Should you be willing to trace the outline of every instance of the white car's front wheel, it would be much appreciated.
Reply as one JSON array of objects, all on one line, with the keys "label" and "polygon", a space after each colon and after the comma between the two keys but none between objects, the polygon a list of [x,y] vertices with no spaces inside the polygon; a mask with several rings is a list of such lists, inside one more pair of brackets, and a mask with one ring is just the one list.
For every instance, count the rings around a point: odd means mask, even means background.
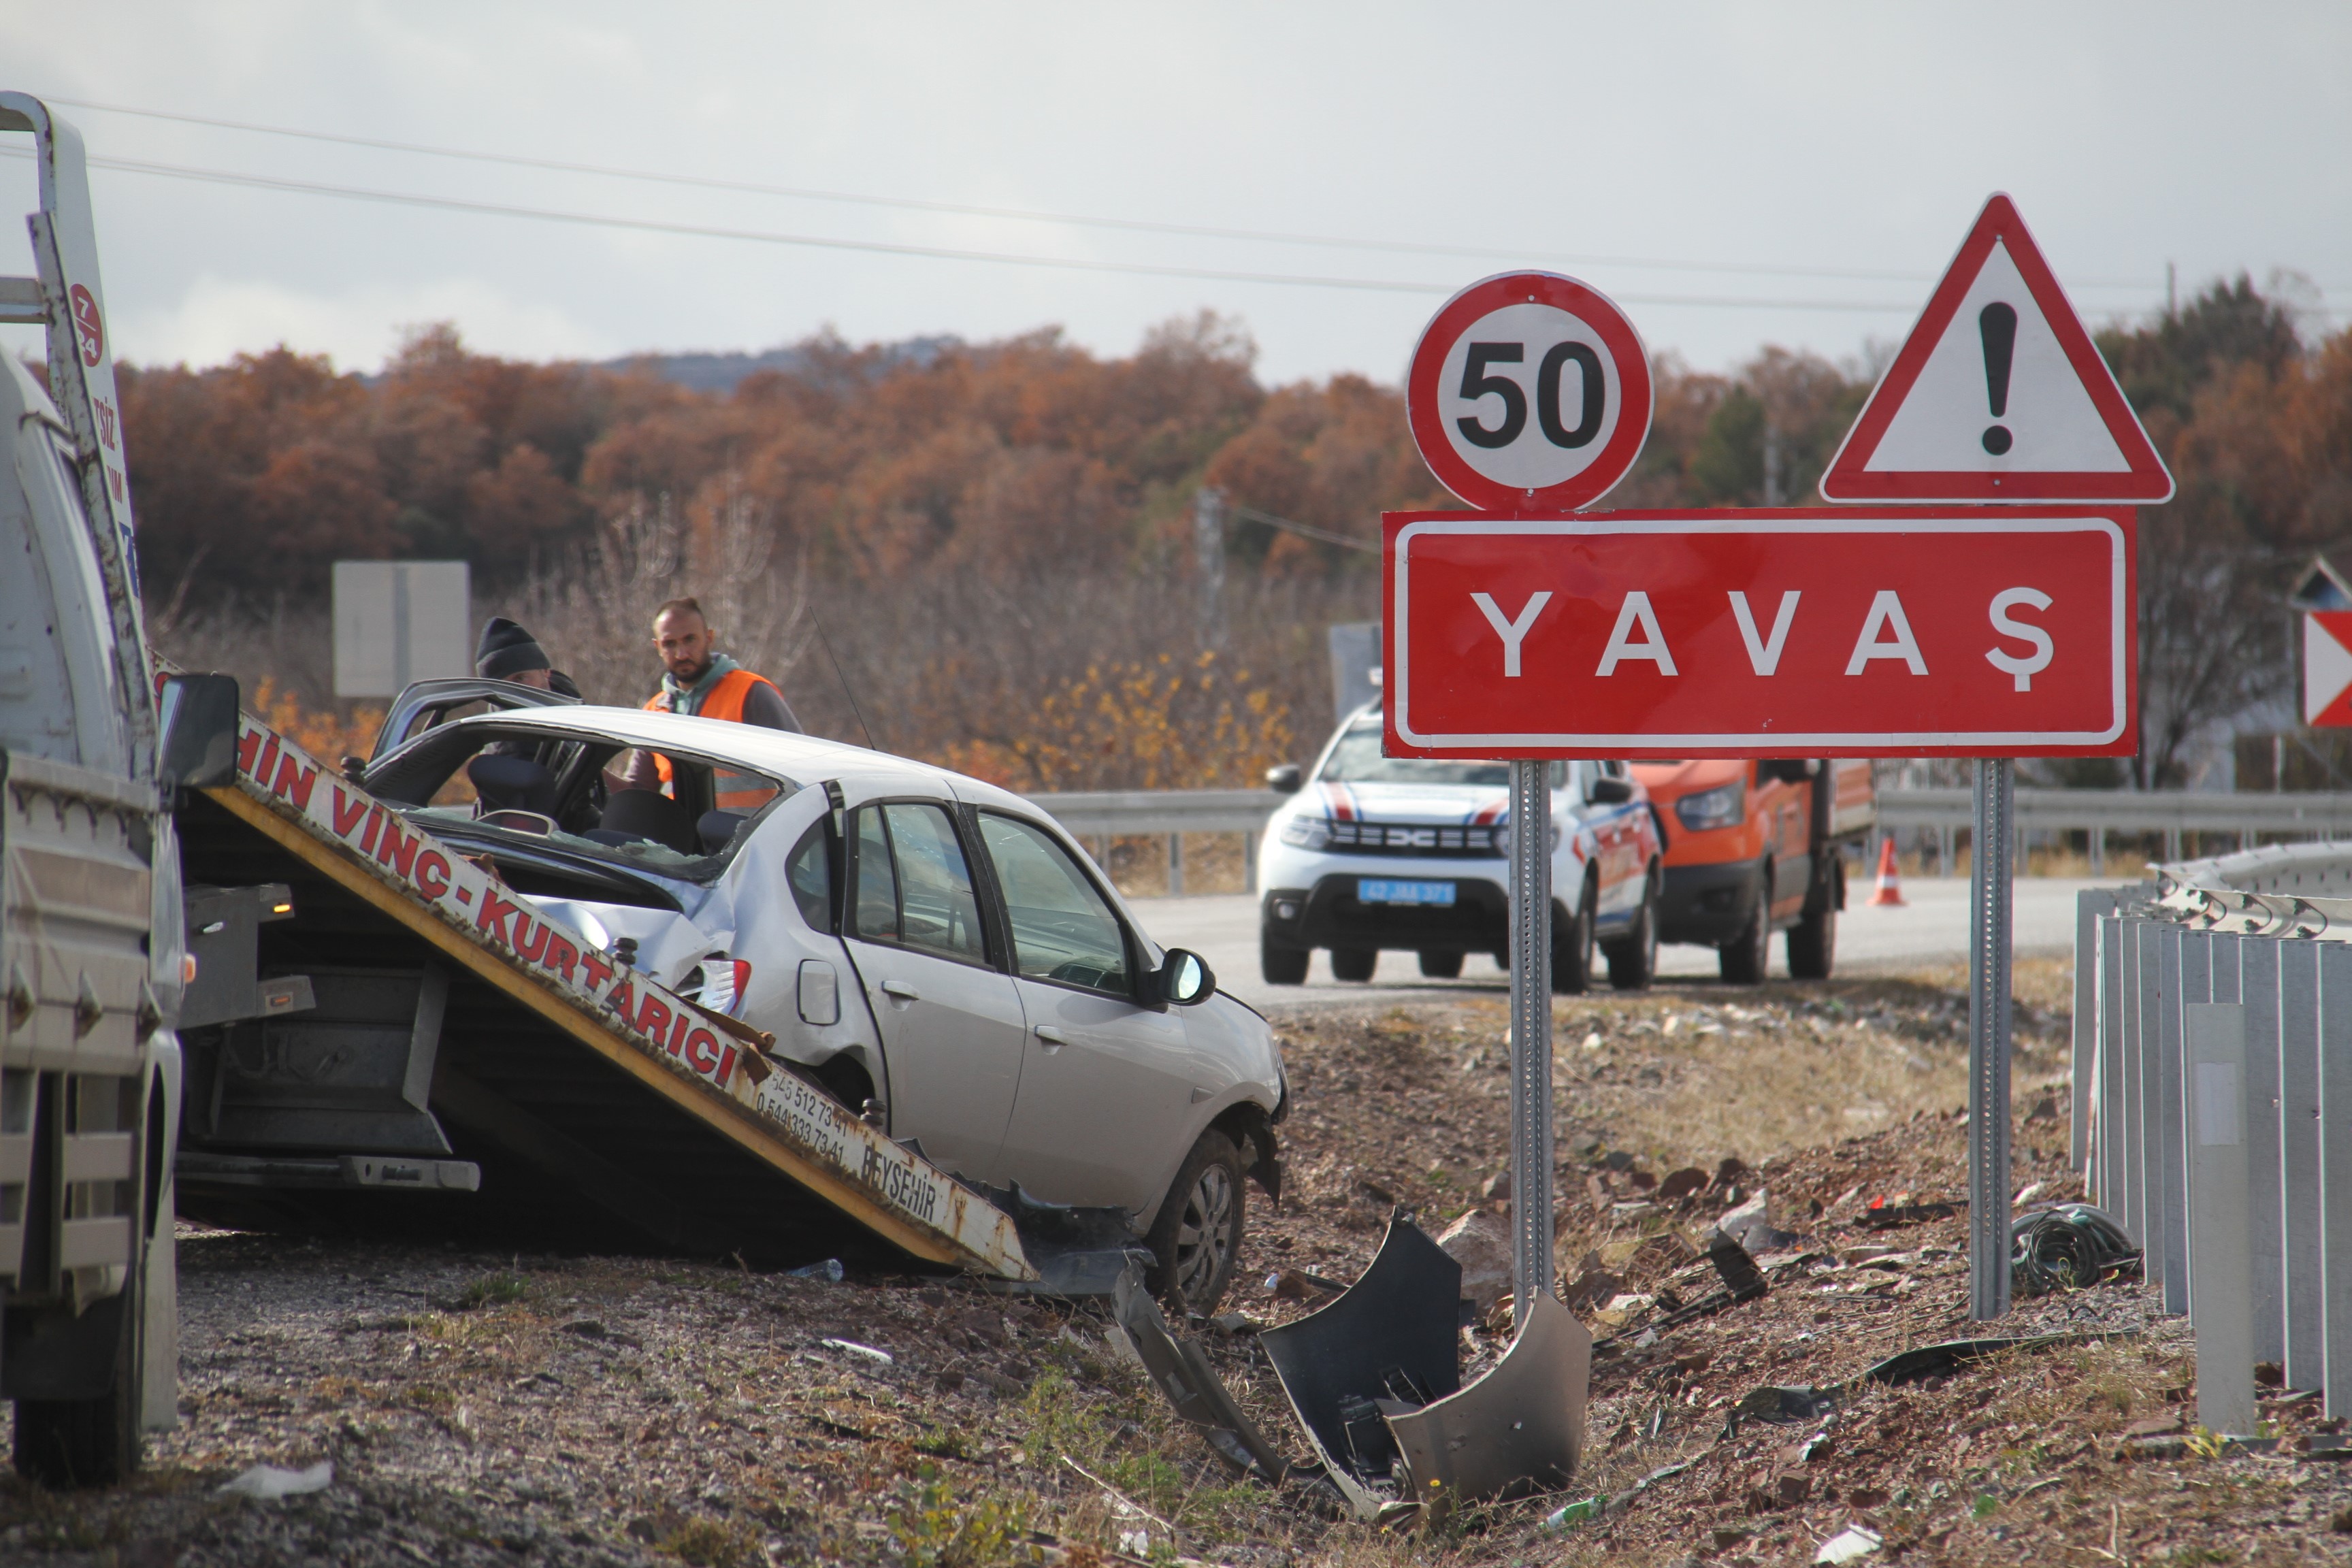
[{"label": "white car's front wheel", "polygon": [[1244,1168],[1238,1148],[1223,1133],[1213,1129],[1202,1134],[1186,1158],[1145,1243],[1157,1260],[1152,1291],[1181,1313],[1205,1315],[1213,1311],[1232,1280],[1244,1228]]}]

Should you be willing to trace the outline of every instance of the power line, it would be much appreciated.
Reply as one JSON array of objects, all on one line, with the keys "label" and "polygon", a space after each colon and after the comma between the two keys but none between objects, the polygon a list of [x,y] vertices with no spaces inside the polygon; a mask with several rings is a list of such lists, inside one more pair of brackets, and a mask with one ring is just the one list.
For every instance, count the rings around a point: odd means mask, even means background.
[{"label": "power line", "polygon": [[[92,156],[87,160],[92,168],[236,187],[628,231],[844,251],[1124,275],[1176,278],[1241,283],[1443,296],[1458,291],[1456,284],[1202,268],[1181,265],[1022,254],[778,232],[596,214],[360,187],[137,160]],[[1613,295],[1622,303],[1654,306],[1913,314],[1916,303],[1635,294]],[[0,148],[0,153],[29,162],[29,152]]]},{"label": "power line", "polygon": [[[878,207],[1124,231],[1401,254],[1487,258],[1526,263],[1534,253],[1526,249],[1374,239],[1102,216],[768,184],[487,152],[159,110],[68,98],[47,100],[76,109],[236,132],[409,154],[678,186]],[[1932,274],[1824,268],[1767,263],[1738,264],[1636,257],[1583,256],[1552,258],[1560,264],[1857,281],[1933,282]],[[2154,282],[2077,281],[2076,288],[2155,289]]]}]

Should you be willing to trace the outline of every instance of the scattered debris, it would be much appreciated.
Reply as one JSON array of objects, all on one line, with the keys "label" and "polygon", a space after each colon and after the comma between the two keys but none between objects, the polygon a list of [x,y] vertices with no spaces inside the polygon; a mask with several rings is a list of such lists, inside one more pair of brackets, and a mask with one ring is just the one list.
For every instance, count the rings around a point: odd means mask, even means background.
[{"label": "scattered debris", "polygon": [[1764,1385],[1750,1391],[1729,1411],[1728,1425],[1733,1430],[1740,1421],[1753,1420],[1776,1425],[1811,1423],[1837,1409],[1843,1390],[1835,1387]]},{"label": "scattered debris", "polygon": [[1858,1216],[1858,1223],[1866,1228],[1881,1229],[1955,1217],[1962,1212],[1963,1205],[1947,1202],[1912,1202],[1908,1194],[1901,1194],[1895,1200],[1876,1199]]},{"label": "scattered debris", "polygon": [[786,1278],[818,1280],[833,1283],[841,1283],[845,1277],[843,1264],[838,1258],[829,1258],[818,1262],[786,1270]]},{"label": "scattered debris", "polygon": [[1643,1491],[1654,1484],[1685,1471],[1700,1461],[1695,1458],[1665,1466],[1649,1473],[1621,1493],[1598,1495],[1570,1502],[1544,1518],[1539,1528],[1557,1533],[1590,1521],[1621,1514]]},{"label": "scattered debris", "polygon": [[1364,1273],[1345,1293],[1310,1315],[1259,1336],[1285,1394],[1332,1483],[1359,1518],[1369,1521],[1399,1494],[1393,1471],[1398,1448],[1382,1416],[1383,1402],[1403,1410],[1417,1409],[1459,1390],[1458,1334],[1461,1266],[1415,1226],[1398,1217],[1391,1221],[1381,1249]]},{"label": "scattered debris", "polygon": [[2101,1331],[2065,1332],[2032,1336],[1997,1337],[1948,1342],[1907,1350],[1872,1365],[1863,1374],[1866,1380],[1893,1386],[1948,1374],[1968,1363],[2003,1352],[2136,1336],[2141,1331],[2137,1328]]},{"label": "scattered debris", "polygon": [[845,1339],[829,1337],[819,1341],[822,1347],[840,1351],[884,1365],[895,1364],[895,1359],[889,1352]]},{"label": "scattered debris", "polygon": [[1196,1342],[1173,1337],[1157,1304],[1143,1288],[1139,1270],[1130,1268],[1119,1279],[1113,1293],[1116,1320],[1114,1336],[1122,1340],[1181,1419],[1200,1432],[1218,1457],[1235,1470],[1279,1484],[1292,1468],[1233,1399]]},{"label": "scattered debris", "polygon": [[270,1500],[322,1491],[332,1483],[335,1472],[333,1462],[327,1459],[298,1472],[266,1464],[255,1465],[218,1489],[221,1495],[239,1496],[259,1500]]},{"label": "scattered debris", "polygon": [[1417,1411],[1382,1411],[1413,1484],[1413,1496],[1423,1500],[1475,1501],[1566,1485],[1582,1453],[1591,1342],[1587,1331],[1555,1297],[1537,1296],[1526,1322],[1502,1360],[1486,1374],[1456,1394],[1433,1401]]},{"label": "scattered debris", "polygon": [[2012,1223],[2011,1263],[2013,1289],[2019,1296],[2030,1298],[2063,1290],[2078,1289],[2139,1271],[2142,1255],[2111,1215],[2085,1202],[2056,1205],[2018,1216]]},{"label": "scattered debris", "polygon": [[1817,1564],[1841,1564],[1853,1561],[1879,1551],[1883,1539],[1876,1533],[1858,1524],[1850,1524],[1847,1528],[1822,1543],[1811,1560]]}]

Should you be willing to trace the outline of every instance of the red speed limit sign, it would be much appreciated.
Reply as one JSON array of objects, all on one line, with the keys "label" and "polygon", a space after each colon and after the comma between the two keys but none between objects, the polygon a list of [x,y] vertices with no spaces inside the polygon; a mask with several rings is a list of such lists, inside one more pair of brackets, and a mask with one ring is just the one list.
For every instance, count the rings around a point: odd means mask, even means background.
[{"label": "red speed limit sign", "polygon": [[1491,277],[1461,291],[1437,312],[1416,346],[1407,378],[1410,426],[1422,457],[1443,484],[1473,507],[1501,513],[1565,510],[1590,505],[1631,468],[1647,437],[1654,393],[1644,350],[1632,325],[1610,300],[1585,284],[1556,273],[1523,272]]},{"label": "red speed limit sign", "polygon": [[1505,520],[1449,513],[1389,513],[1385,521],[1386,750],[1390,755],[1519,757],[2128,754],[2136,751],[2133,512],[2116,510],[1958,507],[1616,513]]}]

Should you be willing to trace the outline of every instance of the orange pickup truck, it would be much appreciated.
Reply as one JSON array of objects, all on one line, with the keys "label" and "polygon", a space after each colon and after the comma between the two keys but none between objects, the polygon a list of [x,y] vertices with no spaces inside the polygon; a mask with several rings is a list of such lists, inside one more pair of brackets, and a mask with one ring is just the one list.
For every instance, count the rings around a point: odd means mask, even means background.
[{"label": "orange pickup truck", "polygon": [[1769,759],[1635,762],[1631,770],[1649,792],[1666,848],[1659,914],[1661,941],[1717,947],[1724,981],[1756,984],[1766,978],[1772,932],[1785,930],[1788,969],[1792,978],[1827,978],[1833,964],[1837,912],[1844,907],[1845,875],[1841,845],[1866,835],[1876,816],[1872,766],[1866,760]]}]

